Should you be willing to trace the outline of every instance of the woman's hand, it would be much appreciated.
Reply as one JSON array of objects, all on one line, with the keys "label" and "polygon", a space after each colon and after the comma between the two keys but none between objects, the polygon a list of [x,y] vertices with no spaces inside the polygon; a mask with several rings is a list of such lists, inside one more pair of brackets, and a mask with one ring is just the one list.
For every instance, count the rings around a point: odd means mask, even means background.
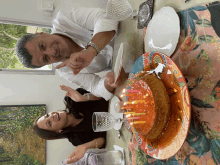
[{"label": "woman's hand", "polygon": [[73,101],[78,102],[82,102],[87,100],[87,97],[83,95],[81,95],[78,91],[74,90],[73,89],[69,87],[64,85],[60,85],[60,87],[62,90],[67,92],[66,95],[66,96],[70,97]]},{"label": "woman's hand", "polygon": [[81,159],[84,155],[86,151],[87,150],[86,145],[82,144],[82,145],[77,146],[73,152],[68,158],[67,162],[65,163],[69,164],[74,163]]},{"label": "woman's hand", "polygon": [[96,55],[97,54],[96,50],[91,50],[90,46],[88,49],[78,52],[71,54],[70,58],[62,63],[55,68],[57,69],[61,68],[65,66],[66,66],[71,70],[72,70],[74,75],[76,75],[84,68],[88,66]]}]

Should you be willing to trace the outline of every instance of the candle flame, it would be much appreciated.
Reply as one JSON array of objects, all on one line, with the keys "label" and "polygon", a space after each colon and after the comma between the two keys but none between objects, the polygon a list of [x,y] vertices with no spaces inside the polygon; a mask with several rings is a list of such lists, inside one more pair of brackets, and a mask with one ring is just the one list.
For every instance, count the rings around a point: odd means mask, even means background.
[{"label": "candle flame", "polygon": [[128,114],[127,116],[126,114],[126,117],[130,117],[131,115],[132,114]]},{"label": "candle flame", "polygon": [[126,89],[124,89],[123,88],[122,93],[125,93]]},{"label": "candle flame", "polygon": [[146,115],[146,113],[134,113],[133,115],[137,116],[138,115]]}]

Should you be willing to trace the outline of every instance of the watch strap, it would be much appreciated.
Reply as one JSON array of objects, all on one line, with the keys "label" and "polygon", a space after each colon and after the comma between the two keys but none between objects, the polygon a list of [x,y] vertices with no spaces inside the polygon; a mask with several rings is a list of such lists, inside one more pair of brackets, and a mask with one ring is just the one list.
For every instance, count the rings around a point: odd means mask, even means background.
[{"label": "watch strap", "polygon": [[88,43],[85,48],[87,49],[89,46],[93,47],[97,52],[97,56],[100,52],[100,51],[97,45],[91,41],[89,42]]}]

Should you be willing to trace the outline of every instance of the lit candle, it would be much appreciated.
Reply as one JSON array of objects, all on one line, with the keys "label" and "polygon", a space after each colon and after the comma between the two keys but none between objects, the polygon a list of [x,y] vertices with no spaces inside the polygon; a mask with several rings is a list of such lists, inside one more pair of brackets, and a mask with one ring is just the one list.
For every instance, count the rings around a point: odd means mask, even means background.
[{"label": "lit candle", "polygon": [[127,90],[127,92],[132,92],[139,93],[141,91],[137,90]]},{"label": "lit candle", "polygon": [[[136,122],[131,122],[130,125],[137,124],[143,124],[147,122],[145,121],[134,121]],[[134,130],[133,129],[133,131],[134,131]]]},{"label": "lit candle", "polygon": [[124,112],[124,114],[135,114],[135,112]]},{"label": "lit candle", "polygon": [[128,96],[134,96],[134,94],[122,94],[121,97]]},{"label": "lit candle", "polygon": [[132,106],[127,106],[125,107],[120,108],[122,109],[130,109],[134,107]]},{"label": "lit candle", "polygon": [[136,119],[140,119],[140,117],[130,117],[127,119],[131,120]]},{"label": "lit candle", "polygon": [[123,89],[123,91],[121,92],[125,93],[126,91],[129,92],[133,92],[137,93],[141,91],[137,90],[129,90]]},{"label": "lit candle", "polygon": [[132,123],[136,124],[142,124],[147,122],[145,121],[136,121]]},{"label": "lit candle", "polygon": [[125,102],[124,105],[129,104],[134,104],[134,102]]},{"label": "lit candle", "polygon": [[143,100],[135,100],[137,101],[133,101],[133,104],[141,103],[145,103],[147,101]]},{"label": "lit candle", "polygon": [[138,115],[146,115],[146,113],[134,113],[133,115],[137,116]]},{"label": "lit candle", "polygon": [[129,114],[125,116],[127,117],[127,118],[131,116],[131,114]]}]

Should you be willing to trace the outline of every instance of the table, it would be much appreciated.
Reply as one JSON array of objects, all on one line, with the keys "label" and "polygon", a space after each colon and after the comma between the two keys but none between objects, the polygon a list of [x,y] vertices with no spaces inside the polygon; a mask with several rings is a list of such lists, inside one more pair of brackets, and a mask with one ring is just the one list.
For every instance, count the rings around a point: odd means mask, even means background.
[{"label": "table", "polygon": [[[120,31],[115,41],[114,54],[118,54],[117,53],[119,46],[122,41],[126,43],[125,46],[126,46],[124,50],[125,54],[124,58],[123,65],[126,71],[130,70],[132,65],[136,60],[137,58],[143,54],[143,30],[137,29],[137,18],[133,20],[129,18],[121,22],[120,27]],[[116,144],[120,146],[125,148],[126,158],[126,165],[128,164],[129,160],[129,155],[128,144],[130,141],[131,135],[129,131],[124,127],[123,127],[121,131],[123,136],[119,140],[117,137],[117,132],[114,130],[108,131],[107,136],[107,148],[112,149],[112,144]],[[173,7],[177,11],[181,11],[181,10],[189,8],[193,6],[198,6],[199,4],[213,2],[213,0],[192,0],[186,4],[181,0],[176,1],[170,0],[155,0],[154,5],[154,12],[155,12],[164,6],[169,6]],[[203,124],[197,128],[206,128],[207,134],[200,139],[196,141],[195,145],[200,142],[207,140],[206,136],[213,135],[211,131],[214,130],[219,131],[219,123],[217,121],[213,120],[215,126],[210,130],[206,122],[202,122]],[[184,148],[176,158],[181,165],[187,157],[185,152],[186,148]],[[144,1],[138,0],[128,0],[134,9],[138,9],[138,6]],[[188,159],[195,163],[197,160],[197,164],[199,164],[198,155],[192,154],[188,156]],[[115,95],[119,96],[121,91],[125,87],[125,83],[124,85],[116,90]],[[202,163],[205,164],[209,164],[213,163],[212,159],[209,159]],[[203,117],[208,117],[209,112],[204,110]],[[177,57],[172,57],[175,62],[179,65]],[[193,82],[188,82],[193,86]],[[161,164],[161,162],[156,162],[156,164]],[[181,42],[180,41],[177,47],[179,47]],[[211,151],[207,151],[209,155]],[[214,91],[219,90],[215,88]],[[129,147],[133,147],[130,144]],[[200,147],[206,147],[205,145]],[[196,115],[201,115],[200,113]],[[213,117],[218,117],[217,115]],[[192,143],[194,142],[192,138]],[[177,51],[174,53],[178,53]],[[195,102],[197,101],[199,100],[195,100]],[[197,148],[198,150],[201,148]],[[193,152],[195,151],[190,151]]]}]

